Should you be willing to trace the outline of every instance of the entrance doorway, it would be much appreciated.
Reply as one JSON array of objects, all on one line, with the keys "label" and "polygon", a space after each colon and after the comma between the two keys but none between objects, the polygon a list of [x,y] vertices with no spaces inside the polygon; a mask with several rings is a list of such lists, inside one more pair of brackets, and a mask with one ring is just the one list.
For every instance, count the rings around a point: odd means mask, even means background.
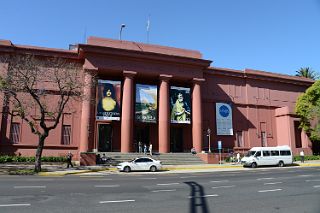
[{"label": "entrance doorway", "polygon": [[135,136],[134,151],[138,152],[139,150],[138,143],[141,142],[142,147],[143,147],[145,143],[148,147],[149,146],[150,140],[150,126],[148,125],[145,125],[141,126],[136,126],[135,132]]},{"label": "entrance doorway", "polygon": [[171,127],[170,132],[170,152],[183,152],[183,131],[182,127]]},{"label": "entrance doorway", "polygon": [[110,124],[98,124],[98,151],[101,152],[111,152],[112,150],[112,125]]}]

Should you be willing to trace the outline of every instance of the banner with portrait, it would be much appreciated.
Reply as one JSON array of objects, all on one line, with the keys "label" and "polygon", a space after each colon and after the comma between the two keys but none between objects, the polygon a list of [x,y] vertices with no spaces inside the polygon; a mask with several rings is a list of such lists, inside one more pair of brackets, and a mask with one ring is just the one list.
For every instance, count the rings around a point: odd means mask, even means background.
[{"label": "banner with portrait", "polygon": [[156,123],[157,121],[157,86],[153,85],[136,84],[136,92],[135,113],[135,118],[136,120],[141,122]]},{"label": "banner with portrait", "polygon": [[232,115],[232,106],[227,103],[216,103],[216,121],[217,135],[233,135]]},{"label": "banner with portrait", "polygon": [[191,122],[191,108],[190,99],[191,101],[190,92],[190,88],[179,87],[171,86],[170,89],[170,110],[171,114],[170,115],[171,119],[171,123],[185,123],[190,124]]},{"label": "banner with portrait", "polygon": [[98,97],[97,111],[96,118],[98,120],[120,120],[120,110],[121,88],[121,82],[119,81],[105,80],[98,80],[98,89],[97,93]]}]

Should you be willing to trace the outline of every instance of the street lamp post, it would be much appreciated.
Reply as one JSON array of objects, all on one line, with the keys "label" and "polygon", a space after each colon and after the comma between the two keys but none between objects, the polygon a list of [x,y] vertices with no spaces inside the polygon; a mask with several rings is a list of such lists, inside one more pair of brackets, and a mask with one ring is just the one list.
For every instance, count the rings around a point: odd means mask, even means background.
[{"label": "street lamp post", "polygon": [[209,127],[207,130],[208,141],[209,145],[208,153],[212,153],[211,152],[210,140],[211,130]]},{"label": "street lamp post", "polygon": [[122,39],[122,33],[123,27],[124,29],[126,25],[124,24],[122,24],[120,28],[119,37],[120,42]]}]

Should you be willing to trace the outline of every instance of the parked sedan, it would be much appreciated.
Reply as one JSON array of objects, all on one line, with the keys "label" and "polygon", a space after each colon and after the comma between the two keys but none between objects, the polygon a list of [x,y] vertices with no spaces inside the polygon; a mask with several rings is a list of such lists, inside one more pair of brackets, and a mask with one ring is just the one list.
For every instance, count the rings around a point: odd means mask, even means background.
[{"label": "parked sedan", "polygon": [[117,167],[119,171],[129,172],[132,171],[149,171],[154,172],[161,169],[162,167],[161,162],[148,157],[140,157],[128,162],[124,162],[120,163]]}]

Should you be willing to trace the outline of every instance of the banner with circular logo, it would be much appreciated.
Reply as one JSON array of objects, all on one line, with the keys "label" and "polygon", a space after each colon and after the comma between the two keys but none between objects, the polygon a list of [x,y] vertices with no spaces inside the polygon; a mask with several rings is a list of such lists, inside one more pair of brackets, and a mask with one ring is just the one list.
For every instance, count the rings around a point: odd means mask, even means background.
[{"label": "banner with circular logo", "polygon": [[217,135],[233,135],[232,116],[232,107],[227,103],[216,103],[216,119]]}]

